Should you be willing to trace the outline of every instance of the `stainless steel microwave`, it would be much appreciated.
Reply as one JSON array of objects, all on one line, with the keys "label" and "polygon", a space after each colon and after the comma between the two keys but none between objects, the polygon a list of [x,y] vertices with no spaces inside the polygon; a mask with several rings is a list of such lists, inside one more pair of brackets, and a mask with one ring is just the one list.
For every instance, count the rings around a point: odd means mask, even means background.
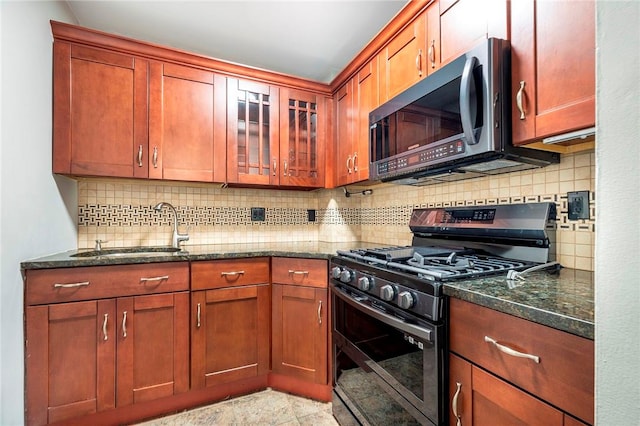
[{"label": "stainless steel microwave", "polygon": [[450,181],[527,169],[559,162],[559,154],[541,151],[523,147],[514,147],[511,142],[510,67],[510,47],[508,41],[490,37],[472,49],[374,110],[369,114],[370,136],[370,179],[406,184],[423,185],[445,181]]}]

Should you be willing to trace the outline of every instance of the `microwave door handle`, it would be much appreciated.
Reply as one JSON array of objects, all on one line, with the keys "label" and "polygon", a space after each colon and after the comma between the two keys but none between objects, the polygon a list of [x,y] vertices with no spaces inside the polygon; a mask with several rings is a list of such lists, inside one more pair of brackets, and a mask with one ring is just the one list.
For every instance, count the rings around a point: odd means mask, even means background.
[{"label": "microwave door handle", "polygon": [[473,76],[473,71],[478,62],[477,57],[471,57],[466,60],[461,78],[460,93],[460,109],[461,121],[463,132],[467,145],[474,145],[478,143],[477,139],[474,132],[474,121],[472,121],[472,116],[471,91],[472,87],[475,83]]}]

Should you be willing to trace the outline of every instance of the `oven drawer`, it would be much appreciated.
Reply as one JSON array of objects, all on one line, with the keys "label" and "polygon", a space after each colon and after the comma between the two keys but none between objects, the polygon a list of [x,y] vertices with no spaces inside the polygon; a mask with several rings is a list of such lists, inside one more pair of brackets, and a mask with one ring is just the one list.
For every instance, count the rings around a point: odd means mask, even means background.
[{"label": "oven drawer", "polygon": [[306,286],[323,288],[327,288],[328,280],[328,268],[327,261],[322,259],[289,258],[275,257],[272,260],[272,282],[275,283]]},{"label": "oven drawer", "polygon": [[189,273],[188,262],[169,262],[146,264],[103,266],[33,270],[27,270],[26,275],[26,305],[47,304],[136,295],[181,291],[189,289]]},{"label": "oven drawer", "polygon": [[258,284],[269,283],[269,258],[265,257],[258,258],[248,258],[221,260],[191,262],[191,289],[196,290],[213,289]]},{"label": "oven drawer", "polygon": [[[493,373],[589,423],[593,424],[594,398],[594,348],[593,341],[454,298],[450,298],[450,350]],[[515,356],[510,350],[540,358],[537,363],[533,358]]]}]

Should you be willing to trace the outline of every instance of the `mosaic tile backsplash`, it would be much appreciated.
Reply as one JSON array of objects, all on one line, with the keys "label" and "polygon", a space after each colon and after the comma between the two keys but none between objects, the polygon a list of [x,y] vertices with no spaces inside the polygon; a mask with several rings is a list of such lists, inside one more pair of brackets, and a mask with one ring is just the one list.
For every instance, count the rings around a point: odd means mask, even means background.
[{"label": "mosaic tile backsplash", "polygon": [[[373,194],[345,197],[342,189],[306,192],[298,191],[223,188],[214,185],[190,183],[125,180],[81,179],[78,186],[78,248],[92,248],[97,239],[105,241],[104,247],[170,244],[173,220],[169,210],[155,211],[152,207],[162,200],[176,206],[181,232],[188,231],[191,239],[184,245],[238,242],[313,241],[347,242],[367,241],[383,244],[409,244],[412,238],[407,225],[413,208],[522,203],[547,201],[556,203],[558,212],[556,223],[556,258],[563,266],[593,271],[595,216],[595,160],[593,152],[562,155],[561,163],[546,168],[422,187],[401,186],[390,184],[351,187],[373,189]],[[567,216],[567,194],[571,191],[590,191],[590,220],[569,220]],[[251,221],[251,207],[265,208],[265,221]]]}]

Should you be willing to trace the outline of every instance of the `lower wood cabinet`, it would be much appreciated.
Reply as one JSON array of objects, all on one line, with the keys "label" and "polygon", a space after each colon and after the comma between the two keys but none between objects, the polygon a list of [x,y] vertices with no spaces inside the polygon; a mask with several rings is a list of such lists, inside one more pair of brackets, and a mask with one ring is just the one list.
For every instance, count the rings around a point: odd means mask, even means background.
[{"label": "lower wood cabinet", "polygon": [[191,309],[191,386],[194,389],[209,387],[267,374],[269,370],[270,298],[269,273],[269,259],[265,258],[193,262],[192,267],[192,289],[199,289],[192,292]]},{"label": "lower wood cabinet", "polygon": [[328,400],[330,396],[328,354],[328,292],[327,288],[328,278],[327,260],[312,259],[278,258],[274,256],[272,263],[272,370],[274,377],[274,386],[307,396]]},{"label": "lower wood cabinet", "polygon": [[458,419],[464,425],[526,424],[533,425],[569,425],[592,424],[594,420],[594,350],[593,341],[454,298],[450,300],[450,374],[449,379],[450,425],[457,425]]},{"label": "lower wood cabinet", "polygon": [[[134,265],[26,271],[25,337],[26,341],[26,424],[33,425],[52,423],[186,392],[189,388],[188,320],[189,316],[188,263]],[[98,298],[107,293],[112,297]]]}]

